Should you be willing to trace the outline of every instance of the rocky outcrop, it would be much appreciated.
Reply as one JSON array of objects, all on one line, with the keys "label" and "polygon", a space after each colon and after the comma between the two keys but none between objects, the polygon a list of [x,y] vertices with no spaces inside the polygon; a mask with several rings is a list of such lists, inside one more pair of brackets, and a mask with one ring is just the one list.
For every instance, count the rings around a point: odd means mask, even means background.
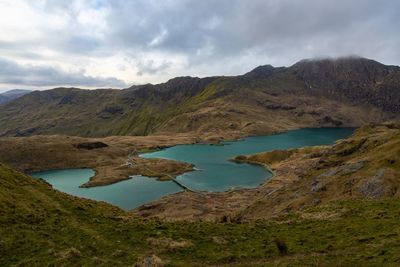
[{"label": "rocky outcrop", "polygon": [[137,262],[132,266],[137,267],[161,267],[165,266],[165,262],[161,260],[158,256],[153,254],[153,255],[141,257],[137,260]]},{"label": "rocky outcrop", "polygon": [[375,199],[383,197],[386,195],[392,195],[393,191],[394,188],[387,183],[383,178],[386,170],[384,168],[380,169],[379,169],[377,173],[373,176],[365,181],[362,185],[359,190],[366,198],[371,199]]},{"label": "rocky outcrop", "polygon": [[84,143],[74,144],[73,146],[79,149],[85,149],[89,150],[101,148],[108,147],[108,145],[102,142],[88,142]]}]

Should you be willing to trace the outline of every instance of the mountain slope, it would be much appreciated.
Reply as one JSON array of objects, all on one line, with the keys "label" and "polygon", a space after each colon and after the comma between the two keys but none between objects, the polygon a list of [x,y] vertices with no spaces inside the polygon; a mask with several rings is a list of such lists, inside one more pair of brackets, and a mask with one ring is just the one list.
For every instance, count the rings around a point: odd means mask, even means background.
[{"label": "mountain slope", "polygon": [[0,105],[7,102],[8,100],[8,98],[4,96],[3,97],[0,93]]},{"label": "mountain slope", "polygon": [[241,161],[263,164],[267,164],[276,170],[277,177],[286,177],[289,182],[277,190],[269,193],[267,198],[260,199],[242,212],[242,216],[252,218],[260,217],[264,218],[294,210],[304,209],[308,207],[322,205],[335,201],[353,199],[375,199],[396,198],[400,197],[400,123],[380,125],[369,125],[359,128],[350,138],[337,142],[334,146],[309,148],[285,151],[275,151],[252,155],[243,157]]},{"label": "mountain slope", "polygon": [[13,89],[0,94],[0,105],[3,104],[4,104],[20,97],[31,92],[30,90],[17,89]]},{"label": "mountain slope", "polygon": [[0,107],[0,136],[23,136],[37,134],[62,134],[86,136],[127,135],[146,135],[156,133],[192,132],[198,135],[216,136],[260,134],[300,127],[321,126],[351,126],[360,125],[366,122],[379,122],[400,117],[400,67],[387,66],[371,60],[360,58],[343,58],[334,60],[303,60],[290,67],[275,68],[269,65],[259,67],[244,75],[232,77],[215,77],[203,78],[179,77],[162,84],[136,86],[123,90],[84,90],[73,88],[62,88],[32,93]]}]

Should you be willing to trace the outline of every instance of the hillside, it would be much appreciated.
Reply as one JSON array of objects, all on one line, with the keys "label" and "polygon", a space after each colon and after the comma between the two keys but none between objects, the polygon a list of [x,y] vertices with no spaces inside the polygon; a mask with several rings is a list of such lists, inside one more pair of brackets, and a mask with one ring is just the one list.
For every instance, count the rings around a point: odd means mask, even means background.
[{"label": "hillside", "polygon": [[165,197],[155,202],[147,204],[134,212],[143,216],[157,217],[169,220],[175,220],[181,218],[192,220],[215,220],[226,214],[232,219],[248,220],[272,218],[286,213],[324,205],[339,201],[374,199],[396,198],[400,197],[400,125],[395,123],[381,125],[369,125],[359,128],[351,137],[338,141],[334,146],[325,146],[307,147],[296,149],[271,151],[253,155],[244,155],[236,157],[235,161],[262,165],[274,171],[274,177],[257,188],[246,190],[238,190],[221,193],[199,193],[185,192]]},{"label": "hillside", "polygon": [[8,98],[4,96],[3,97],[0,93],[0,105],[7,102],[8,100]]},{"label": "hillside", "polygon": [[10,90],[3,93],[0,93],[0,105],[7,103],[22,96],[31,92],[30,90],[16,89],[12,89],[14,90]]},{"label": "hillside", "polygon": [[276,170],[277,177],[284,177],[288,180],[285,185],[274,192],[269,192],[268,197],[257,201],[244,210],[240,216],[253,218],[258,217],[262,218],[275,216],[283,212],[302,209],[309,207],[322,205],[336,201],[352,199],[371,199],[398,198],[400,194],[400,124],[387,124],[385,125],[373,125],[365,126],[357,130],[355,134],[349,138],[341,141],[330,147],[305,148],[296,150],[268,152],[239,158],[239,161],[247,161],[258,164],[266,164]]},{"label": "hillside", "polygon": [[85,90],[74,88],[58,88],[46,91],[33,92],[0,107],[0,136],[25,136],[41,134],[61,134],[87,136],[167,134],[181,132],[192,133],[196,136],[207,136],[212,138],[261,134],[302,127],[335,126],[358,126],[368,122],[379,122],[400,117],[400,68],[396,66],[387,66],[372,60],[361,58],[340,58],[342,59],[303,60],[290,67],[275,68],[269,65],[258,67],[245,75],[230,77],[213,77],[203,78],[179,77],[162,84],[134,86],[123,90]]},{"label": "hillside", "polygon": [[[352,265],[356,264],[367,266],[398,263],[398,238],[400,234],[399,221],[399,201],[395,200],[338,202],[328,206],[309,209],[300,213],[293,212],[283,217],[268,221],[262,220],[238,223],[232,222],[180,222],[170,223],[163,221],[133,216],[107,204],[73,197],[52,189],[48,184],[31,178],[0,164],[0,266],[162,266],[166,265],[181,266],[226,265],[248,266],[283,265]],[[288,248],[279,253],[277,245]]]}]

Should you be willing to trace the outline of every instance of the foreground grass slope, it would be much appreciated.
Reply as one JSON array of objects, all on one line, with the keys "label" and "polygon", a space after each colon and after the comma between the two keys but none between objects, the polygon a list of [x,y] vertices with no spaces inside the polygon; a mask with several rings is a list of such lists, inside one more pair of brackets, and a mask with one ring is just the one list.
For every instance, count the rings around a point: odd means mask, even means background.
[{"label": "foreground grass slope", "polygon": [[[151,262],[156,266],[168,265],[175,266],[233,265],[242,266],[289,265],[293,266],[316,265],[349,265],[356,264],[366,266],[389,264],[395,265],[400,263],[399,249],[400,227],[398,223],[400,216],[400,200],[390,199],[368,201],[363,200],[338,202],[327,205],[308,209],[301,212],[293,212],[273,220],[261,220],[246,222],[179,222],[169,223],[154,219],[146,219],[135,217],[107,204],[73,197],[54,190],[47,184],[41,181],[33,179],[0,164],[0,266],[135,266],[149,266],[142,264]],[[283,240],[288,248],[288,255],[282,255],[278,252],[275,242],[276,237]]]}]

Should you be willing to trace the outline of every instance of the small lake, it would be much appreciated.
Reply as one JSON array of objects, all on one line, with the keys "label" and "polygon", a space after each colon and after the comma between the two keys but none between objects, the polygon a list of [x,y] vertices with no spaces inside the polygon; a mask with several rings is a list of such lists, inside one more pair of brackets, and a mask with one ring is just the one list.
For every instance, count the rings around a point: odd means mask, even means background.
[{"label": "small lake", "polygon": [[[289,131],[284,133],[266,136],[250,137],[240,141],[224,142],[220,145],[195,144],[191,145],[180,145],[154,152],[142,154],[141,157],[148,158],[162,158],[188,162],[194,164],[197,170],[180,175],[175,180],[194,191],[202,191],[217,192],[241,188],[254,188],[272,177],[272,174],[260,166],[247,164],[239,164],[229,161],[233,157],[244,154],[250,154],[279,149],[297,148],[306,146],[331,144],[340,139],[345,138],[352,134],[354,128],[312,128]],[[127,210],[135,208],[141,205],[158,199],[164,196],[182,191],[181,187],[171,181],[159,181],[153,178],[141,176],[132,176],[132,179],[105,186],[89,188],[78,188],[95,174],[92,169],[69,169],[67,170],[58,170],[35,173],[33,177],[42,178],[59,190],[74,195],[108,202]]]},{"label": "small lake", "polygon": [[119,182],[111,185],[88,188],[80,188],[79,186],[88,181],[90,177],[94,176],[95,172],[91,169],[64,169],[62,170],[54,170],[35,173],[31,175],[36,178],[41,178],[45,180],[55,188],[66,193],[76,196],[83,197],[95,200],[104,201],[120,207],[126,210],[129,210],[144,204],[158,199],[163,196],[183,191],[181,188],[171,181],[159,181],[153,178],[141,176],[132,176],[132,179]]}]

